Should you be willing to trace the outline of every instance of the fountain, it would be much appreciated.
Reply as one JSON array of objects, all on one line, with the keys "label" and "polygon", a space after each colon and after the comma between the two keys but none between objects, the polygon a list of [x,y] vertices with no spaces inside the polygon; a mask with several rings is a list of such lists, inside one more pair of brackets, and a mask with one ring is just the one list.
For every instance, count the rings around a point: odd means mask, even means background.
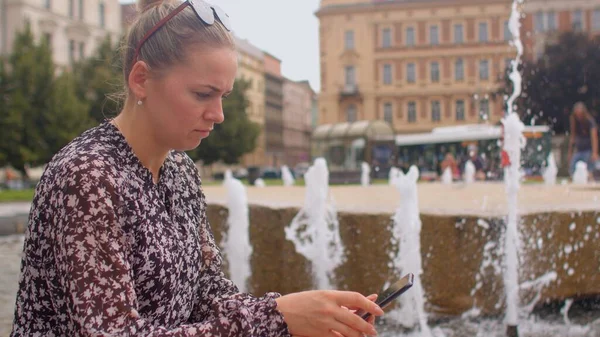
[{"label": "fountain", "polygon": [[547,186],[552,186],[556,184],[556,179],[558,171],[558,170],[555,159],[553,153],[550,153],[547,159],[547,166],[545,170],[544,169],[543,177],[544,181]]},{"label": "fountain", "polygon": [[464,182],[466,184],[471,184],[474,182],[475,178],[476,169],[474,163],[473,165],[472,161],[468,160],[465,164],[465,165],[463,176]]},{"label": "fountain", "polygon": [[509,29],[513,38],[513,43],[517,50],[517,57],[511,62],[512,70],[509,77],[513,85],[513,92],[507,101],[507,110],[506,115],[502,122],[504,126],[504,132],[503,147],[509,158],[511,164],[504,169],[508,209],[506,224],[504,252],[504,283],[506,298],[506,306],[505,323],[507,327],[507,335],[511,337],[518,337],[519,277],[519,258],[518,251],[520,247],[519,240],[518,217],[518,194],[521,177],[521,151],[525,144],[525,139],[522,133],[524,126],[517,113],[513,111],[515,99],[521,94],[522,78],[518,68],[523,51],[523,45],[520,38],[520,19],[521,15],[518,6],[522,4],[523,0],[513,0],[511,14],[509,21]]},{"label": "fountain", "polygon": [[389,172],[388,177],[388,179],[389,185],[394,186],[396,186],[398,179],[399,176],[401,172],[400,169],[396,168],[397,167],[392,167]]},{"label": "fountain", "polygon": [[361,167],[361,185],[364,186],[369,186],[370,182],[370,168],[368,163],[364,162],[362,162]]},{"label": "fountain", "polygon": [[519,234],[518,195],[521,177],[520,165],[521,159],[521,151],[524,146],[524,138],[522,134],[524,126],[516,113],[512,113],[503,119],[504,129],[505,133],[504,138],[504,149],[508,154],[510,159],[511,165],[505,168],[505,174],[506,192],[508,200],[508,214],[506,223],[505,242],[504,250],[505,260],[504,283],[506,295],[506,322],[509,330],[508,335],[513,336],[518,336],[516,329],[518,322],[519,288],[519,257],[520,241]]},{"label": "fountain", "polygon": [[396,187],[401,197],[400,205],[393,216],[393,225],[392,235],[395,242],[399,244],[400,248],[392,263],[399,275],[411,272],[415,275],[413,287],[401,297],[401,308],[388,314],[389,318],[407,327],[419,326],[422,337],[432,337],[427,321],[427,316],[424,309],[425,299],[424,292],[421,281],[421,275],[423,271],[420,241],[421,225],[417,186],[419,171],[416,166],[411,166],[407,174],[400,173]]},{"label": "fountain", "polygon": [[227,190],[227,196],[228,216],[227,220],[228,230],[223,236],[222,245],[225,254],[228,260],[229,273],[231,279],[238,287],[241,292],[247,291],[246,282],[251,273],[250,266],[250,257],[252,253],[252,248],[249,237],[249,213],[246,189],[242,182],[232,176],[231,171],[227,170],[225,174],[224,185]]},{"label": "fountain", "polygon": [[293,186],[295,182],[295,180],[290,170],[287,165],[283,165],[281,169],[281,171],[283,183],[284,186]]},{"label": "fountain", "polygon": [[589,173],[587,163],[586,163],[582,161],[578,161],[575,166],[575,171],[573,175],[573,184],[580,185],[584,185],[588,183]]},{"label": "fountain", "polygon": [[304,205],[293,219],[290,225],[285,228],[286,239],[294,243],[296,251],[306,257],[312,264],[313,274],[319,289],[333,289],[331,282],[333,271],[342,261],[344,247],[343,247],[339,233],[339,226],[336,209],[329,195],[329,174],[325,159],[317,158],[304,176],[306,188],[305,200]]},{"label": "fountain", "polygon": [[263,179],[261,178],[259,178],[255,180],[254,185],[254,186],[258,187],[262,187],[261,188],[266,186],[266,185]]},{"label": "fountain", "polygon": [[441,180],[443,184],[452,184],[453,181],[452,170],[450,167],[446,167],[442,175],[442,176]]}]

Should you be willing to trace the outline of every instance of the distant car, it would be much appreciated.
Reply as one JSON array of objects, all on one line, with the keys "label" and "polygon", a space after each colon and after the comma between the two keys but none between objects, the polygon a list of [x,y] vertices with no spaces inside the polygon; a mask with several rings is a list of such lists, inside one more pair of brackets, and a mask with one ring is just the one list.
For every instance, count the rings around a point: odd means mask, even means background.
[{"label": "distant car", "polygon": [[271,167],[267,167],[262,170],[261,178],[266,179],[277,179],[281,178],[281,175],[279,170]]},{"label": "distant car", "polygon": [[232,174],[235,178],[240,179],[246,179],[248,176],[248,170],[244,168],[238,168],[240,169],[236,169]]}]

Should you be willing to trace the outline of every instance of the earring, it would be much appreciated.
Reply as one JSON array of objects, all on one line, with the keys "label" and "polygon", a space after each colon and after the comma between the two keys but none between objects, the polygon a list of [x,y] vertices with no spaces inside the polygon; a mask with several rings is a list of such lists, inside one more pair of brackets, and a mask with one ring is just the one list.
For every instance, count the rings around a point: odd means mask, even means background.
[{"label": "earring", "polygon": [[140,107],[143,103],[142,100],[138,100],[137,103]]}]

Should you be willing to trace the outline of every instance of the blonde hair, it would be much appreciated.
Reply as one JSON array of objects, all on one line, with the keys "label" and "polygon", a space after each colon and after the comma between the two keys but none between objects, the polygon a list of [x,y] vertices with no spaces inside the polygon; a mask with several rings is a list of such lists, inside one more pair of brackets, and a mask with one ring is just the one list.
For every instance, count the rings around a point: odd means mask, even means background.
[{"label": "blonde hair", "polygon": [[145,35],[161,20],[181,5],[181,1],[165,0],[138,0],[138,7],[139,16],[132,23],[123,42],[122,55],[123,55],[122,64],[125,88],[128,89],[128,78],[133,66],[137,61],[142,60],[157,74],[176,63],[185,61],[187,51],[191,45],[200,45],[213,48],[224,47],[235,49],[235,44],[232,34],[217,20],[211,25],[205,24],[197,15],[190,5],[170,19],[149,38],[141,46],[138,57],[134,60],[136,48]]}]

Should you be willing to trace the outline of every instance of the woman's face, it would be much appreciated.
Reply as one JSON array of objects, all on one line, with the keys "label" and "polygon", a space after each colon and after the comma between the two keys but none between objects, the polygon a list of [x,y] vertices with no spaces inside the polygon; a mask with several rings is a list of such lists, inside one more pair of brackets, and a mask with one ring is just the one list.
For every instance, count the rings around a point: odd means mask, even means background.
[{"label": "woman's face", "polygon": [[158,76],[152,77],[147,81],[144,109],[148,115],[156,141],[166,148],[184,151],[192,150],[198,146],[203,138],[207,138],[215,125],[224,122],[224,113],[222,107],[222,99],[228,95],[232,90],[237,70],[237,56],[235,51],[230,48],[211,48],[207,50],[192,47],[187,53],[187,58],[185,62],[170,67]]},{"label": "woman's face", "polygon": [[585,111],[583,107],[579,105],[576,105],[574,109],[574,115],[577,119],[581,120],[585,118],[586,116]]}]

